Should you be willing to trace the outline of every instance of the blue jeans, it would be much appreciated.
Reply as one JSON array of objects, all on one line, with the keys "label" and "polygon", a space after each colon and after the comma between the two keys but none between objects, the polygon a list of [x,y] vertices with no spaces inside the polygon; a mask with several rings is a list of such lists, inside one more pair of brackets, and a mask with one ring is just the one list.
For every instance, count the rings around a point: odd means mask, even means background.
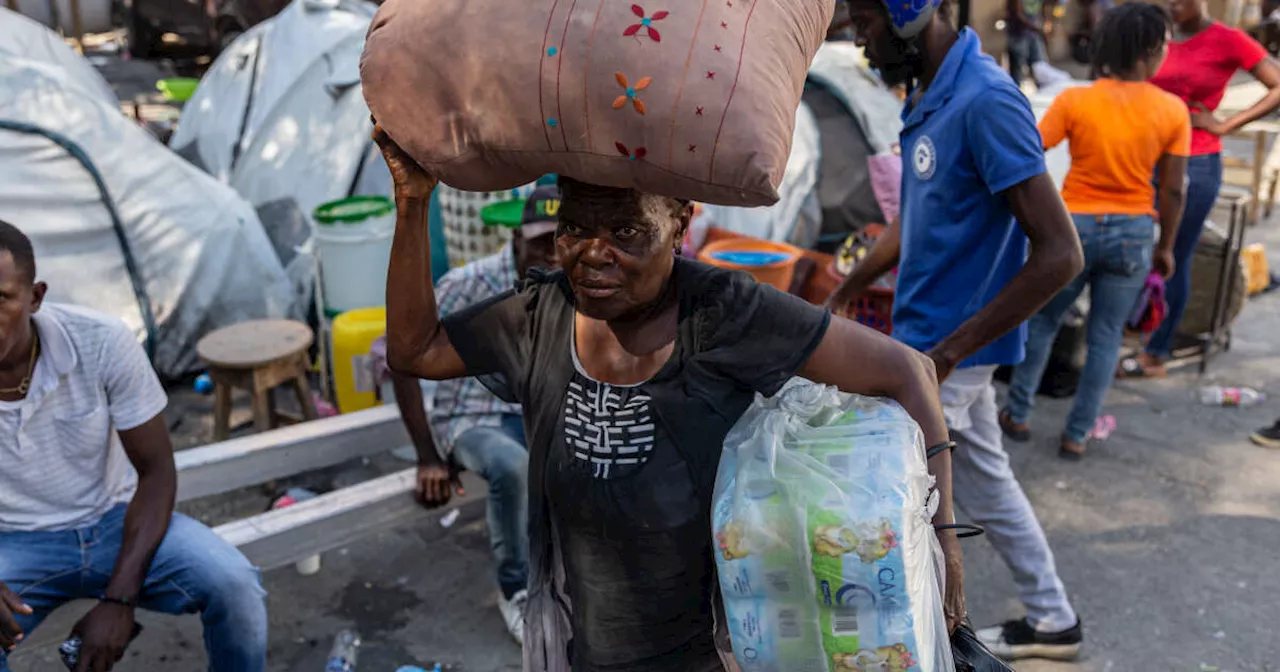
[{"label": "blue jeans", "polygon": [[1073,215],[1084,251],[1084,270],[1029,321],[1025,360],[1014,369],[1005,408],[1014,422],[1022,424],[1027,421],[1061,321],[1087,285],[1090,289],[1090,308],[1086,336],[1088,352],[1064,435],[1070,441],[1083,443],[1094,425],[1114,376],[1126,320],[1132,312],[1150,271],[1154,244],[1153,219],[1149,216],[1109,215]]},{"label": "blue jeans", "polygon": [[1152,335],[1145,351],[1151,356],[1166,359],[1172,355],[1172,345],[1186,307],[1191,287],[1191,261],[1203,230],[1204,224],[1216,201],[1223,179],[1223,168],[1220,154],[1190,156],[1187,167],[1187,185],[1184,210],[1174,244],[1175,272],[1166,285],[1166,299],[1168,303],[1168,311],[1162,324]]},{"label": "blue jeans", "polygon": [[485,479],[488,484],[487,522],[491,546],[497,566],[498,582],[505,598],[509,599],[518,591],[526,589],[528,580],[528,454],[521,416],[504,414],[500,427],[476,427],[464,432],[455,441],[453,455],[459,465]]},{"label": "blue jeans", "polygon": [[1036,63],[1046,61],[1045,54],[1045,48],[1042,36],[1035,32],[1029,30],[1021,33],[1012,33],[1007,36],[1007,49],[1010,75],[1016,83],[1021,84],[1024,77],[1033,74],[1028,71]]},{"label": "blue jeans", "polygon": [[[169,614],[200,613],[211,672],[261,672],[266,669],[268,623],[265,599],[258,570],[237,550],[204,525],[179,513],[173,515],[169,528],[150,565],[140,597],[141,608]],[[122,504],[110,510],[98,524],[70,531],[0,533],[0,579],[33,609],[33,615],[16,615],[25,633],[31,633],[52,610],[68,601],[102,596],[121,550],[126,506]],[[0,651],[0,672],[8,672],[7,656]]]}]

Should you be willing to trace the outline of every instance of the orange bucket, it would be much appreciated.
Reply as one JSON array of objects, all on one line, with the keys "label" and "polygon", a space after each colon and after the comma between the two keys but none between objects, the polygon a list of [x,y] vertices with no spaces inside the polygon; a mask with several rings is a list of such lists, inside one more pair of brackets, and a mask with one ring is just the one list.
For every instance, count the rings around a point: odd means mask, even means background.
[{"label": "orange bucket", "polygon": [[771,285],[785,292],[789,291],[796,262],[803,255],[799,249],[787,244],[746,237],[719,240],[705,245],[698,253],[698,260],[715,266],[748,272],[759,282]]}]

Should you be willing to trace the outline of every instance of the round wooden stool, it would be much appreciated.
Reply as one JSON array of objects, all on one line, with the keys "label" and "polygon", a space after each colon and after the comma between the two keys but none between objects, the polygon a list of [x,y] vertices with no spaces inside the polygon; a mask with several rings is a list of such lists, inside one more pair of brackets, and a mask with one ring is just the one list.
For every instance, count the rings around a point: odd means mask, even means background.
[{"label": "round wooden stool", "polygon": [[204,363],[215,388],[214,441],[221,441],[228,438],[230,430],[231,395],[235,387],[251,393],[255,431],[265,431],[275,427],[276,415],[271,396],[271,389],[287,383],[293,386],[305,420],[317,419],[317,415],[307,377],[309,366],[308,350],[313,342],[312,330],[301,322],[286,320],[255,320],[241,323],[220,329],[207,335],[197,343],[197,354]]}]

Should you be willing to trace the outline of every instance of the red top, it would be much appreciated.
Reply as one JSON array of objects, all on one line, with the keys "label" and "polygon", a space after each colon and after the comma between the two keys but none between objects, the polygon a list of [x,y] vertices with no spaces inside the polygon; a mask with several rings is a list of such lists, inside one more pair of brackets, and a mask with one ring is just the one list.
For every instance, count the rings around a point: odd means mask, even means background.
[{"label": "red top", "polygon": [[[1151,83],[1177,96],[1187,103],[1200,103],[1210,110],[1216,110],[1223,98],[1229,81],[1238,70],[1251,70],[1269,55],[1260,44],[1243,32],[1215,22],[1199,33],[1182,42],[1170,42],[1167,58]],[[1190,154],[1194,156],[1221,152],[1222,147],[1221,139],[1201,129],[1193,129]]]}]

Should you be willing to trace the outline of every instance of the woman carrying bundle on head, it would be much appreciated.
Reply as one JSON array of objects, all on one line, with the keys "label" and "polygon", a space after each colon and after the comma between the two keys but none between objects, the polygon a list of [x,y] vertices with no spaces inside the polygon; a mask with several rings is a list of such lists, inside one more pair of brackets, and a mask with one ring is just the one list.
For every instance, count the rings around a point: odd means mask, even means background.
[{"label": "woman carrying bundle on head", "polygon": [[[716,649],[717,609],[709,498],[726,434],[759,393],[772,396],[795,374],[854,393],[895,398],[922,427],[927,446],[948,442],[932,360],[900,343],[748,277],[677,256],[693,210],[687,201],[561,178],[563,196],[556,242],[561,271],[528,280],[523,287],[440,319],[432,289],[426,205],[436,182],[379,129],[374,132],[395,178],[397,221],[388,277],[388,359],[393,370],[431,380],[478,376],[499,395],[522,403],[530,452],[530,580],[525,642],[526,670],[718,671],[733,663]],[[937,532],[947,558],[946,620],[953,627],[964,614],[961,561],[954,530]],[[941,495],[935,523],[952,524],[949,452],[943,449],[928,461]]]},{"label": "woman carrying bundle on head", "polygon": [[[1190,138],[1190,121],[1185,104],[1147,81],[1159,69],[1167,51],[1170,21],[1163,8],[1143,2],[1115,7],[1103,17],[1094,35],[1093,67],[1098,79],[1089,86],[1069,89],[1058,95],[1039,125],[1046,150],[1067,140],[1072,161],[1061,194],[1076,224],[1085,255],[1085,270],[1029,321],[1026,359],[1016,367],[1000,423],[1007,436],[1018,442],[1030,437],[1029,417],[1061,320],[1087,286],[1091,289],[1087,333],[1088,354],[1072,410],[1061,438],[1060,455],[1065,458],[1080,458],[1113,378],[1126,322],[1152,268],[1167,280],[1175,271],[1174,244],[1184,205],[1184,182]],[[1160,234],[1157,242],[1152,221],[1158,215]],[[1159,195],[1152,183],[1153,174],[1158,177]]]}]

